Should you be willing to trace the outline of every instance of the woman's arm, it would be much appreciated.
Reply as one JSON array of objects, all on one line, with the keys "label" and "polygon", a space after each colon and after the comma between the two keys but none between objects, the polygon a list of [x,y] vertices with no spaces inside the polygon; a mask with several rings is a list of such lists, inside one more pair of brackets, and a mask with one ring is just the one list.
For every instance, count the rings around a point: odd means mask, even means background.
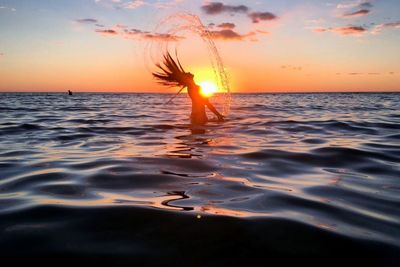
[{"label": "woman's arm", "polygon": [[219,121],[224,121],[224,116],[218,112],[214,106],[210,103],[208,99],[207,98],[206,103],[207,107],[217,116]]}]

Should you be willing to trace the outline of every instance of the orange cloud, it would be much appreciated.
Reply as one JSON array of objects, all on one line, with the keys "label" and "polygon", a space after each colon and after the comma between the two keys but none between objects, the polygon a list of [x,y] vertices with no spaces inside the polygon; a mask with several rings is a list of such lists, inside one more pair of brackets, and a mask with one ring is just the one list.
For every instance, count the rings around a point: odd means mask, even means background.
[{"label": "orange cloud", "polygon": [[142,31],[137,29],[133,29],[129,30],[123,28],[126,26],[121,27],[121,25],[117,25],[115,28],[119,29],[123,29],[125,30],[119,31],[118,31],[114,29],[96,29],[95,32],[101,35],[106,36],[119,36],[127,38],[132,38],[140,40],[147,40],[168,41],[177,41],[181,39],[183,39],[183,37],[178,36],[170,34],[155,33],[151,33],[146,31]]},{"label": "orange cloud", "polygon": [[376,25],[372,30],[372,33],[375,34],[379,34],[382,30],[387,29],[400,29],[400,21],[396,21],[398,22],[393,22]]},{"label": "orange cloud", "polygon": [[[129,39],[145,40],[164,41],[178,41],[184,39],[184,37],[176,35],[165,33],[153,33],[148,31],[144,31],[137,29],[126,29],[126,26],[117,24],[116,26],[111,29],[96,29],[95,32],[103,36],[120,36]],[[269,34],[263,31],[250,32],[245,34],[241,34],[233,30],[237,26],[233,23],[223,23],[217,26],[221,30],[211,30],[210,33],[213,39],[217,40],[230,41],[259,41],[254,37],[259,34]]]},{"label": "orange cloud", "polygon": [[96,29],[95,32],[100,34],[104,36],[114,36],[119,34],[118,32],[112,29]]},{"label": "orange cloud", "polygon": [[343,35],[352,35],[359,36],[368,31],[367,30],[367,29],[361,26],[354,26],[350,25],[350,26],[341,27],[331,28],[316,28],[315,27],[314,32],[320,33],[327,32],[332,32],[337,33]]},{"label": "orange cloud", "polygon": [[[214,31],[210,31],[211,34],[214,39],[225,40],[230,40],[243,41],[251,37],[253,37],[257,34],[253,32],[246,33],[248,34],[243,34],[243,35],[236,32],[231,29],[222,29],[224,30]],[[256,39],[252,39],[253,41]]]},{"label": "orange cloud", "polygon": [[137,29],[132,29],[130,30],[126,30],[121,34],[124,36],[130,38],[135,38],[143,40],[147,40],[166,41],[177,41],[183,39],[183,37],[175,35],[170,34],[158,33],[151,33],[146,31],[142,31]]},{"label": "orange cloud", "polygon": [[222,23],[217,26],[218,27],[224,29],[231,29],[231,30],[235,28],[237,26],[233,23]]},{"label": "orange cloud", "polygon": [[349,18],[365,16],[369,14],[370,12],[371,11],[366,9],[363,9],[353,12],[343,14],[341,17],[345,18]]}]

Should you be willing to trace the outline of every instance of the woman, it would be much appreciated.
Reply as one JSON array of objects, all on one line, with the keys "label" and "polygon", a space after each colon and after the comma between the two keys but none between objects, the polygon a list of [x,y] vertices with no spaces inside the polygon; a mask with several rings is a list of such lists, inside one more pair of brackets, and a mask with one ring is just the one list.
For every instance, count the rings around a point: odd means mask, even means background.
[{"label": "woman", "polygon": [[178,65],[174,60],[168,52],[164,57],[164,66],[157,64],[157,67],[162,71],[158,72],[152,73],[155,78],[162,84],[166,86],[172,87],[176,86],[178,87],[182,87],[182,89],[187,88],[190,97],[192,101],[192,107],[191,120],[192,124],[199,125],[204,125],[208,120],[205,109],[205,105],[216,115],[219,121],[224,121],[224,116],[218,112],[214,106],[209,102],[208,98],[200,94],[201,88],[194,81],[194,74],[185,72],[180,63],[178,58]]}]

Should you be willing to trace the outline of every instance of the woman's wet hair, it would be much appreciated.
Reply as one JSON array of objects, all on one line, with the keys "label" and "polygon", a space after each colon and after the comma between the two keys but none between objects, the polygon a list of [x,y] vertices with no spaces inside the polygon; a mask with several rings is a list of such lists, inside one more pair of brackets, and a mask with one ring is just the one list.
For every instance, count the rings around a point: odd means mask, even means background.
[{"label": "woman's wet hair", "polygon": [[188,86],[193,80],[194,75],[189,72],[185,72],[177,56],[176,57],[176,62],[173,58],[168,51],[163,58],[163,63],[155,65],[159,68],[159,72],[153,72],[152,75],[157,79],[160,84],[171,87],[177,87]]}]

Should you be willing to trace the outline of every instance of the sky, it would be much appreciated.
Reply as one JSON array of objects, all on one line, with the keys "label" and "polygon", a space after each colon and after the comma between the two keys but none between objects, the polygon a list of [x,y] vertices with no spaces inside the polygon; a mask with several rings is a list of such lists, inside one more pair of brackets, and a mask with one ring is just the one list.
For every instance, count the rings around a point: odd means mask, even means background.
[{"label": "sky", "polygon": [[213,79],[211,61],[206,45],[198,35],[188,32],[171,32],[180,25],[166,18],[184,13],[195,14],[209,30],[225,66],[232,92],[275,92],[400,91],[400,1],[396,0],[258,0],[254,1],[150,0],[0,0],[0,92],[27,91],[126,92],[175,92],[176,90],[164,88],[156,83],[151,74],[157,61],[161,60],[160,48],[171,47],[177,50],[180,60],[186,71],[194,73],[197,81]]}]

